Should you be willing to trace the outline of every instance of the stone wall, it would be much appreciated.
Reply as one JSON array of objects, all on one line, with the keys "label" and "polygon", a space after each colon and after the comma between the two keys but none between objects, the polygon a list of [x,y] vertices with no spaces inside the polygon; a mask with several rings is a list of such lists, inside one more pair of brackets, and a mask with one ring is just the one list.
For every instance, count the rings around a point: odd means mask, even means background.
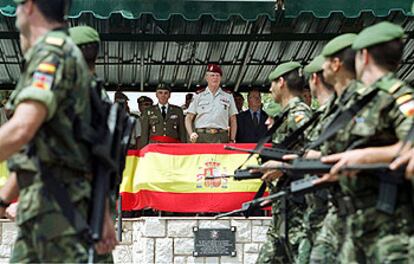
[{"label": "stone wall", "polygon": [[[194,263],[247,263],[255,263],[260,246],[265,240],[266,232],[270,222],[270,218],[266,217],[244,219],[240,217],[230,218],[222,220],[215,220],[211,218],[200,217],[196,218],[146,217],[134,219],[124,219],[123,224],[123,240],[114,252],[115,263],[158,263],[162,264],[171,263],[177,264]],[[193,226],[197,226],[200,228],[228,228],[232,226],[237,227],[236,236],[236,243],[237,257],[193,257],[192,254],[194,248],[193,231]],[[7,262],[10,256],[13,242],[16,236],[16,226],[12,223],[4,220],[0,222],[1,226],[0,262]]]}]

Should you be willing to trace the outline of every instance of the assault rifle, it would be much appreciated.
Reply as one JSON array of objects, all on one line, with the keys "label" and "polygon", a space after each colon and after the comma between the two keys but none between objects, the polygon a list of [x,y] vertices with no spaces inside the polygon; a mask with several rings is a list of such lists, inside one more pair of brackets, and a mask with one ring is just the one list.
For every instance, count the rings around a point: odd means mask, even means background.
[{"label": "assault rifle", "polygon": [[300,152],[294,151],[282,148],[277,148],[264,147],[260,149],[256,150],[257,149],[245,149],[232,146],[225,146],[224,148],[227,150],[238,151],[253,154],[257,154],[263,157],[278,161],[284,161],[283,159],[283,155],[294,154],[301,156],[303,154]]},{"label": "assault rifle", "polygon": [[[305,159],[297,159],[291,164],[282,164],[279,166],[270,167],[250,166],[245,171],[253,169],[264,171],[274,169],[282,171],[293,179],[289,186],[283,190],[274,194],[256,199],[242,204],[241,208],[230,212],[217,215],[216,218],[220,218],[238,213],[244,214],[249,207],[260,206],[263,202],[267,201],[266,206],[279,199],[289,196],[301,195],[331,186],[334,183],[326,183],[316,184],[314,183],[318,176],[312,176],[308,178],[302,178],[306,174],[320,174],[329,173],[333,165],[324,163],[319,160]],[[379,195],[376,207],[381,211],[390,214],[394,212],[397,200],[398,185],[401,185],[405,181],[404,177],[405,165],[396,170],[389,170],[389,164],[383,163],[376,163],[372,164],[365,164],[349,166],[344,166],[340,171],[365,171],[380,178],[380,186]],[[254,179],[253,175],[248,175],[244,179]],[[226,176],[225,177],[235,177],[236,175]],[[256,176],[256,179],[262,177]],[[239,176],[238,180],[242,180]]]}]

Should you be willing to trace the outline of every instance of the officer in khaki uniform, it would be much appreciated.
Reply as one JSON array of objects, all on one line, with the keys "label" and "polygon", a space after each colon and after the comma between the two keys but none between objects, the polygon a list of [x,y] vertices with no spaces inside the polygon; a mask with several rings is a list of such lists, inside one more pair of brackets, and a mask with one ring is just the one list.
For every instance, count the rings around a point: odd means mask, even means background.
[{"label": "officer in khaki uniform", "polygon": [[156,96],[159,102],[155,105],[151,106],[145,110],[142,116],[142,131],[139,146],[141,148],[150,143],[186,143],[186,135],[185,131],[183,110],[179,106],[173,105],[168,103],[171,91],[169,87],[164,85],[159,85],[156,90]]},{"label": "officer in khaki uniform", "polygon": [[222,143],[235,142],[237,127],[236,113],[238,113],[233,96],[220,88],[220,84],[222,75],[222,70],[218,65],[210,64],[207,69],[206,78],[208,86],[194,97],[188,109],[186,117],[186,127],[191,143]]}]

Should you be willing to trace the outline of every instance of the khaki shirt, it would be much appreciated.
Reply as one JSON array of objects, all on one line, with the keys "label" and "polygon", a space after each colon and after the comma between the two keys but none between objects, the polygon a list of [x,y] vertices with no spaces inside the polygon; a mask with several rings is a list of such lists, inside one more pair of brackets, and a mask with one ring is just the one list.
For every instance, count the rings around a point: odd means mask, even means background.
[{"label": "khaki shirt", "polygon": [[226,129],[230,126],[229,122],[229,118],[234,115],[238,113],[233,96],[219,88],[214,96],[208,87],[204,91],[194,96],[193,100],[190,105],[187,112],[191,113],[196,115],[194,126],[196,128],[215,128]]}]

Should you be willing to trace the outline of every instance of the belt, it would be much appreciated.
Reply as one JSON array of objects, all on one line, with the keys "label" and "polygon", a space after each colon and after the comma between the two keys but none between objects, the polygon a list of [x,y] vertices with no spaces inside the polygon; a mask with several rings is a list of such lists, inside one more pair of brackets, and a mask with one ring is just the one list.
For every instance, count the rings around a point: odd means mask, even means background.
[{"label": "belt", "polygon": [[161,143],[180,143],[182,142],[178,139],[172,137],[166,136],[152,136],[151,135],[150,140],[155,141]]},{"label": "belt", "polygon": [[227,133],[228,131],[227,129],[215,128],[198,128],[197,127],[196,132],[201,133],[214,134],[223,133]]}]

